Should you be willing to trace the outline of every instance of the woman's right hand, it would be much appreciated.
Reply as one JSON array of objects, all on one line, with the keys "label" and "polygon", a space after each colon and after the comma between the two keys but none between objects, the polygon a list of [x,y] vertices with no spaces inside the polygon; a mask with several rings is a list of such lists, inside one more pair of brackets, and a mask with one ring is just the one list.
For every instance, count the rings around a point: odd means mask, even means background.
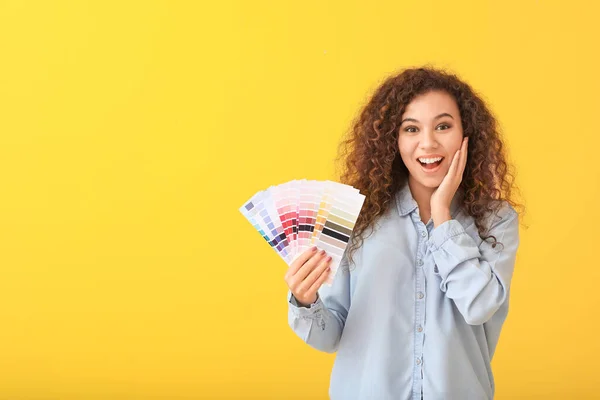
[{"label": "woman's right hand", "polygon": [[317,292],[321,285],[326,281],[330,271],[329,265],[332,258],[326,255],[324,250],[317,252],[316,245],[302,253],[289,267],[285,275],[285,280],[297,302],[304,306],[312,305],[317,299]]}]

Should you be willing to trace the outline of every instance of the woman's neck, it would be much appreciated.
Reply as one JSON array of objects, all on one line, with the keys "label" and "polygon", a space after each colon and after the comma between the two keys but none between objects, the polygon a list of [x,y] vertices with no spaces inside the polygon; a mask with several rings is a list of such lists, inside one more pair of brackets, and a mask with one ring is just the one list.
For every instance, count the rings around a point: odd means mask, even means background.
[{"label": "woman's neck", "polygon": [[409,176],[408,183],[410,189],[413,197],[417,203],[421,220],[426,224],[430,220],[431,216],[431,208],[430,203],[431,197],[434,192],[436,188],[432,188],[426,187],[418,183],[413,178]]}]

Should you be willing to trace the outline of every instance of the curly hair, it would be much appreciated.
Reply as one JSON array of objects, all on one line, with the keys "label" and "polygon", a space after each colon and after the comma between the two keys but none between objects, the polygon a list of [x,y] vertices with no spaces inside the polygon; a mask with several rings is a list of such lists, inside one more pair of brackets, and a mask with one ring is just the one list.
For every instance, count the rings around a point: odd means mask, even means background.
[{"label": "curly hair", "polygon": [[498,243],[495,237],[487,235],[486,217],[492,212],[498,212],[504,200],[514,207],[520,206],[511,197],[514,187],[514,175],[506,157],[504,144],[495,119],[483,100],[473,89],[454,74],[429,66],[418,68],[409,68],[387,78],[378,88],[353,122],[350,130],[340,145],[339,159],[343,160],[341,182],[357,188],[366,197],[357,221],[347,251],[347,257],[352,263],[352,254],[363,242],[367,235],[366,231],[391,206],[395,193],[408,181],[408,170],[401,159],[398,148],[398,132],[403,114],[408,104],[417,96],[435,90],[445,91],[452,96],[457,103],[461,118],[464,136],[469,137],[468,158],[460,188],[463,193],[461,206],[474,220],[481,240],[493,239],[493,248]]}]

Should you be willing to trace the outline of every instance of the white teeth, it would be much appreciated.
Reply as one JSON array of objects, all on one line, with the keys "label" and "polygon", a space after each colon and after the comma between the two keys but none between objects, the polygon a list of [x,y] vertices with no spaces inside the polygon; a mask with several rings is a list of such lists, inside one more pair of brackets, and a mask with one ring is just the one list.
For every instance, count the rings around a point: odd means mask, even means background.
[{"label": "white teeth", "polygon": [[442,157],[437,157],[439,158],[419,158],[418,160],[423,163],[428,164],[434,163],[439,161],[442,160]]}]

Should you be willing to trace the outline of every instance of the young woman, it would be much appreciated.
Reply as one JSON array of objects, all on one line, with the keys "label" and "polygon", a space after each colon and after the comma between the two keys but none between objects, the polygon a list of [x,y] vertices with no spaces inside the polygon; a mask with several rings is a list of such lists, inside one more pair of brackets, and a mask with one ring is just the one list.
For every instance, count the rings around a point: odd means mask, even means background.
[{"label": "young woman", "polygon": [[322,284],[327,276],[330,257],[315,249],[307,251],[290,266],[285,277],[289,290],[289,324],[297,335],[309,345],[324,352],[337,352],[331,377],[329,394],[332,399],[408,399],[443,400],[492,399],[495,391],[491,362],[508,309],[510,288],[519,240],[519,218],[511,195],[513,177],[509,170],[495,119],[483,101],[468,84],[448,72],[432,68],[406,69],[387,79],[376,91],[361,113],[344,143],[345,169],[341,181],[359,189],[366,199],[341,265],[331,287]]}]

